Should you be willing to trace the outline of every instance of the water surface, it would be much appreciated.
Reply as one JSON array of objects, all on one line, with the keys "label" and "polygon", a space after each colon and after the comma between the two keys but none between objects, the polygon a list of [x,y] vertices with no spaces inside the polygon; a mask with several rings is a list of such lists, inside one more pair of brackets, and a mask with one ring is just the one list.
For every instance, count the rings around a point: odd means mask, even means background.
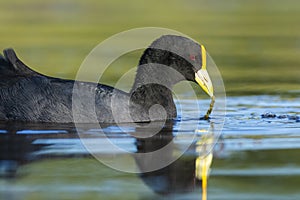
[{"label": "water surface", "polygon": [[[139,134],[146,134],[154,130],[155,126],[142,128],[132,124],[125,124],[119,127],[111,124],[102,125],[102,131],[97,126],[92,124],[76,127],[72,125],[42,124],[9,124],[1,123],[0,130],[0,195],[1,199],[129,199],[201,199],[201,178],[195,176],[197,169],[195,163],[200,154],[196,147],[200,145],[201,138],[214,123],[214,115],[210,121],[198,120],[201,113],[195,112],[193,108],[195,100],[181,100],[181,109],[188,113],[188,117],[183,117],[179,120],[167,123],[157,135],[147,139],[136,139],[132,133]],[[264,199],[300,199],[300,194],[299,186],[300,182],[300,121],[300,97],[260,96],[227,97],[227,111],[224,129],[213,151],[213,157],[208,184],[208,199]],[[136,174],[118,171],[106,166],[94,158],[91,154],[104,156],[109,160],[117,160],[117,164],[127,169],[135,168],[142,171],[151,164],[151,160],[142,160],[129,154],[119,152],[106,146],[105,138],[109,138],[113,144],[129,152],[152,152],[170,143],[172,147],[164,156],[168,159],[181,152],[185,152],[180,158],[167,167],[156,171]],[[199,104],[206,108],[210,105],[208,100],[199,100]],[[96,144],[91,152],[87,151],[85,144]],[[195,126],[199,131],[195,135]]]}]

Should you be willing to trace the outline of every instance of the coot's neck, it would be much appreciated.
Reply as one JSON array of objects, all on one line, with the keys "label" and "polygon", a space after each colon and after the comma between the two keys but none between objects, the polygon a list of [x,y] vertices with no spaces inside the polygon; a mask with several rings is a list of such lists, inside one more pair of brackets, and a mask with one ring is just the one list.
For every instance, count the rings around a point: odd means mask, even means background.
[{"label": "coot's neck", "polygon": [[[177,72],[176,71],[170,67],[157,63],[152,63],[148,64],[140,65],[138,68],[135,80],[132,88],[130,93],[132,93],[139,88],[145,86],[154,85],[158,85],[155,87],[169,88],[167,89],[172,90],[173,87],[176,83],[180,81],[175,79],[176,76],[173,74]],[[158,92],[160,91],[155,91]]]},{"label": "coot's neck", "polygon": [[[172,76],[173,70],[168,67],[158,63],[152,63],[148,64],[143,64],[138,67],[137,73],[134,84],[130,92],[131,103],[140,106],[144,111],[148,113],[152,106],[157,104],[163,107],[166,113],[168,119],[175,118],[177,115],[176,108],[173,99],[172,91],[173,85],[180,81],[173,78],[177,76]],[[159,117],[159,113],[153,113]]]}]

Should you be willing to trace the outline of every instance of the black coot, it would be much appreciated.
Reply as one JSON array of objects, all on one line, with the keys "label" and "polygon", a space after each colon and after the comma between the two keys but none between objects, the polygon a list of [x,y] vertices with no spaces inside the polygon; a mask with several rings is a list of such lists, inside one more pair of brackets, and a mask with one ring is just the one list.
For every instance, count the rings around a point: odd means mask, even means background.
[{"label": "black coot", "polygon": [[4,50],[4,56],[0,56],[0,121],[50,122],[61,123],[77,122],[86,123],[102,122],[104,123],[127,122],[144,122],[155,120],[171,119],[177,116],[176,109],[172,95],[172,86],[180,81],[185,80],[197,82],[208,95],[213,96],[213,87],[209,76],[206,70],[206,53],[204,47],[185,37],[170,35],[165,35],[154,41],[144,52],[140,59],[134,85],[129,93],[124,92],[109,86],[88,82],[84,82],[62,79],[46,76],[32,70],[19,60],[12,49],[8,49]]}]

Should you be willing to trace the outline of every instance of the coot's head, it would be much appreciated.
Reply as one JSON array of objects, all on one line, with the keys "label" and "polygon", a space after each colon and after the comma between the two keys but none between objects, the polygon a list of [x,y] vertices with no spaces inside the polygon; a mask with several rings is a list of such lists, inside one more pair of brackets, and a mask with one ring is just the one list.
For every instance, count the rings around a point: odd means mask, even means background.
[{"label": "coot's head", "polygon": [[[181,79],[174,82],[185,80],[192,81],[198,83],[205,92],[212,98],[214,92],[212,83],[209,75],[206,69],[206,60],[207,54],[204,46],[199,44],[192,40],[185,37],[172,35],[166,35],[159,38],[152,43],[149,48],[146,49],[140,60],[139,66],[151,63],[156,63],[171,67],[181,74],[183,78],[179,78]],[[165,76],[164,79],[176,79],[176,77],[171,77]]]}]

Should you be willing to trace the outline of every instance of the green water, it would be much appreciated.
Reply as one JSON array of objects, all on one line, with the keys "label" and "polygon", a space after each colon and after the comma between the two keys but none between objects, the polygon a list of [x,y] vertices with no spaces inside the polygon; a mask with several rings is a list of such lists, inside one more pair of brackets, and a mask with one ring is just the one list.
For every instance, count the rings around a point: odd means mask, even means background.
[{"label": "green water", "polygon": [[[92,48],[108,37],[119,32],[138,27],[154,26],[174,29],[190,36],[205,45],[221,72],[226,88],[228,109],[223,134],[216,147],[208,185],[208,199],[281,199],[299,199],[300,168],[299,151],[300,124],[293,118],[261,118],[262,113],[271,112],[277,115],[300,116],[300,57],[300,2],[296,0],[279,1],[275,0],[238,0],[216,1],[195,0],[185,1],[174,0],[145,2],[136,0],[129,2],[118,0],[107,1],[87,0],[59,1],[13,0],[0,2],[0,49],[13,47],[23,61],[37,71],[48,75],[65,78],[74,78],[81,63]],[[1,164],[0,193],[0,200],[39,199],[180,199],[201,199],[201,186],[195,186],[191,192],[181,193],[172,193],[167,196],[159,195],[136,174],[120,172],[109,168],[97,161],[84,150],[76,138],[74,129],[64,126],[50,127],[38,126],[40,130],[46,129],[54,130],[54,134],[47,134],[30,132],[16,137],[1,132],[7,130],[7,125],[0,124],[1,155],[3,160],[16,159],[19,163]],[[126,55],[112,64],[115,69],[106,72],[102,82],[113,83],[129,69],[137,64],[142,51],[137,51]],[[183,122],[186,127],[199,123],[201,127],[206,127],[208,123],[195,120],[200,113],[192,113],[193,118]],[[130,150],[135,149],[135,143],[117,135],[117,141]],[[175,125],[173,133],[187,135],[195,132],[191,127],[179,132]],[[196,154],[182,156],[183,161],[193,160]],[[182,109],[192,111],[192,103],[188,101]],[[97,132],[90,128],[84,131],[93,137]],[[130,166],[134,161],[129,158],[121,164]],[[31,130],[31,128],[21,126],[21,129]],[[57,133],[57,128],[67,132]],[[107,150],[100,147],[99,151]],[[194,172],[187,170],[186,174]],[[86,73],[87,80],[90,74]]]},{"label": "green water", "polygon": [[[149,139],[136,139],[132,133],[146,134],[150,129],[138,128],[133,124],[102,126],[102,129],[94,125],[77,127],[77,131],[71,125],[49,124],[12,124],[0,123],[0,199],[79,199],[201,199],[201,180],[194,176],[197,170],[195,160],[201,155],[196,147],[201,147],[201,135],[195,135],[195,124],[199,130],[205,130],[216,120],[217,116],[212,117],[211,121],[198,121],[201,113],[193,111],[195,100],[184,100],[177,102],[188,115],[162,129],[159,134]],[[282,200],[299,199],[300,167],[299,155],[300,143],[300,129],[299,120],[300,110],[299,97],[293,97],[283,98],[279,96],[250,96],[228,97],[227,115],[220,139],[217,132],[213,132],[216,143],[213,153],[213,157],[208,184],[208,199],[278,199]],[[132,153],[150,152],[172,142],[172,149],[161,155],[166,160],[183,151],[183,155],[167,169],[148,173],[129,173],[124,171],[131,171],[136,169],[144,171],[147,166],[148,158],[139,160]],[[107,136],[113,144],[129,153],[120,152],[108,146],[105,141]],[[274,118],[262,118],[261,115],[270,111],[278,116]],[[208,107],[209,100],[198,100],[201,105]],[[155,162],[155,158],[150,157],[150,163]],[[93,148],[87,152],[86,148],[90,148],[94,144]]]}]

